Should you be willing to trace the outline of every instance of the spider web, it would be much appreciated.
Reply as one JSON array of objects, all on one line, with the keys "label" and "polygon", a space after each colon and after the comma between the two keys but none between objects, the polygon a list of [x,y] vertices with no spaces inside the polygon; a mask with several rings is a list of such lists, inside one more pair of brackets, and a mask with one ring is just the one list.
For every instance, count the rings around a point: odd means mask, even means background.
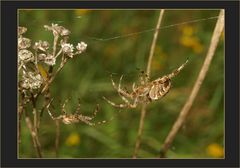
[{"label": "spider web", "polygon": [[114,37],[105,38],[89,37],[89,38],[96,41],[100,41],[102,42],[114,40],[122,38],[126,38],[128,37],[135,36],[146,33],[152,32],[156,30],[159,30],[166,29],[178,26],[187,24],[192,23],[200,22],[210,20],[216,19],[219,17],[217,16],[211,16],[213,17],[203,18],[191,20],[186,21],[174,24],[170,24],[170,25],[163,26],[158,29],[153,28],[140,31],[126,34],[122,35],[112,36]]}]

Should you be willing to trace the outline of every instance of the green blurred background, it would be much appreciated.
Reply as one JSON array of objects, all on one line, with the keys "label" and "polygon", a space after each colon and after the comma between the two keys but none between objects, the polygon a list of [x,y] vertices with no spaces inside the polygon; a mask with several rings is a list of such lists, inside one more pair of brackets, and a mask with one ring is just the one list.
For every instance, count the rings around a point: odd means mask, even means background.
[{"label": "green blurred background", "polygon": [[[94,38],[111,38],[154,28],[158,20],[159,10],[89,10],[77,9],[75,10],[19,10],[19,25],[29,28],[25,36],[34,42],[40,40],[54,41],[51,32],[45,31],[42,25],[50,25],[56,23],[65,27],[71,31],[70,42],[75,45],[82,40],[88,44],[86,52],[69,61],[53,83],[51,88],[52,96],[56,99],[54,103],[56,107],[61,102],[70,97],[71,99],[67,106],[68,112],[74,112],[77,105],[77,99],[81,98],[81,112],[86,115],[91,115],[97,103],[100,104],[100,110],[94,121],[107,120],[114,116],[114,120],[107,124],[91,127],[83,123],[68,125],[61,124],[59,158],[131,158],[134,150],[139,123],[141,106],[135,109],[116,109],[101,98],[104,96],[117,103],[123,103],[111,84],[110,73],[114,73],[113,79],[118,83],[120,76],[125,75],[121,84],[131,90],[132,83],[138,81],[139,69],[146,70],[149,53],[154,31],[144,33],[132,36],[105,41],[99,41]],[[148,105],[141,148],[138,155],[139,158],[157,158],[162,144],[190,93],[205,58],[217,18],[185,24],[175,25],[176,24],[209,17],[218,16],[219,10],[166,10],[162,22],[162,26],[174,25],[160,30],[151,69],[151,80],[169,73],[183,63],[189,58],[189,63],[185,68],[172,82],[173,86],[169,93],[162,99]],[[177,135],[168,153],[168,158],[203,158],[224,157],[224,35],[222,35],[210,68],[196,99],[186,122]],[[44,157],[55,158],[55,123],[45,111],[41,119],[40,138]],[[23,119],[22,136],[22,142],[19,148],[19,158],[36,157],[29,132]],[[58,110],[56,116],[60,115],[60,108]]]}]

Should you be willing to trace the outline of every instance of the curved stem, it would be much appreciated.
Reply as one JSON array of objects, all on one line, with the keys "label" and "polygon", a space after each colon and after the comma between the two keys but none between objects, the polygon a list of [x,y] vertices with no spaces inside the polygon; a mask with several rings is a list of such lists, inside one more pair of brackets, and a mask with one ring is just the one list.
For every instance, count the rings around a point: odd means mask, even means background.
[{"label": "curved stem", "polygon": [[185,121],[189,113],[189,111],[198,93],[203,81],[204,80],[207,73],[213,57],[218,43],[222,32],[224,27],[224,10],[221,10],[213,33],[209,49],[208,50],[205,60],[202,66],[201,70],[195,83],[191,93],[185,104],[180,113],[172,128],[167,137],[165,140],[165,141],[160,152],[160,157],[166,157],[166,153],[171,145],[177,133]]}]

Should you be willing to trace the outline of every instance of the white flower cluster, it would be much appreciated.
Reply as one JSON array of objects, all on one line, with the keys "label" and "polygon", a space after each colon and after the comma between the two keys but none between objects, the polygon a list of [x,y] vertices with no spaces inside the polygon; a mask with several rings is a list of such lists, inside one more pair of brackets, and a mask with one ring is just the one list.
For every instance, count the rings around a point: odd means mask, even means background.
[{"label": "white flower cluster", "polygon": [[52,66],[56,64],[56,59],[53,55],[49,54],[45,57],[44,61],[46,64]]},{"label": "white flower cluster", "polygon": [[34,61],[34,57],[32,52],[28,50],[24,49],[23,50],[19,50],[18,53],[18,62],[21,62],[26,63],[32,61]]},{"label": "white flower cluster", "polygon": [[81,53],[85,51],[87,47],[87,44],[83,42],[82,42],[78,43],[78,45],[76,46],[76,50],[77,49],[79,53]]},{"label": "white flower cluster", "polygon": [[27,30],[28,29],[24,27],[20,27],[19,25],[18,30],[18,36],[20,36],[26,32]]},{"label": "white flower cluster", "polygon": [[33,47],[35,50],[40,50],[46,52],[49,48],[49,43],[47,41],[43,41],[39,40],[37,43],[36,41]]},{"label": "white flower cluster", "polygon": [[31,40],[27,38],[21,37],[19,37],[18,40],[18,48],[19,50],[29,48],[31,45]]},{"label": "white flower cluster", "polygon": [[27,49],[31,46],[31,40],[22,36],[27,30],[27,28],[23,27],[18,27],[18,64],[20,65],[24,65],[25,63],[34,61],[34,56],[32,52]]},{"label": "white flower cluster", "polygon": [[53,35],[56,36],[60,35],[63,36],[68,36],[70,33],[70,31],[62,26],[58,26],[58,24],[53,24],[53,22],[51,26],[45,25],[44,26],[45,29],[51,31],[53,31]]},{"label": "white flower cluster", "polygon": [[40,74],[38,74],[31,72],[26,72],[28,73],[24,73],[23,76],[22,87],[25,89],[30,89],[32,90],[40,88],[43,82],[43,80]]},{"label": "white flower cluster", "polygon": [[[54,39],[53,45],[53,49],[50,50],[50,46],[49,42],[40,40],[34,43],[32,47],[34,49],[34,53],[30,51],[31,44],[31,40],[27,38],[23,37],[23,34],[27,32],[27,28],[23,27],[18,27],[18,66],[19,64],[18,70],[22,77],[20,81],[20,85],[25,89],[30,89],[32,90],[40,88],[44,80],[43,80],[38,68],[39,68],[39,63],[44,63],[48,66],[52,66],[56,65],[57,60],[58,56],[62,55],[62,61],[66,61],[66,59],[70,58],[85,51],[87,47],[87,44],[83,42],[78,43],[75,48],[71,43],[67,42],[69,37],[70,31],[62,26],[60,26],[57,24],[53,24],[50,26],[44,24],[44,28],[45,28],[53,33]],[[60,46],[60,49],[57,47]]]},{"label": "white flower cluster", "polygon": [[73,52],[74,48],[72,44],[68,43],[64,43],[61,45],[63,53],[67,54],[71,59],[73,56]]},{"label": "white flower cluster", "polygon": [[74,49],[74,46],[72,44],[68,43],[62,43],[61,45],[63,53],[67,54],[67,56],[70,56],[68,57],[73,58],[74,55],[79,54],[80,54],[86,50],[87,46],[87,44],[83,42],[80,42],[76,47],[77,52],[75,53],[73,53]]}]

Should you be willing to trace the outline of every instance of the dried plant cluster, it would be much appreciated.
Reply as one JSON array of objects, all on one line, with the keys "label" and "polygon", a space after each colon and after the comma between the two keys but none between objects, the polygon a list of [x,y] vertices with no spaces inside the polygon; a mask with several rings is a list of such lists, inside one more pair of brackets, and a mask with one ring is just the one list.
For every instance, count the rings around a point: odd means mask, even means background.
[{"label": "dried plant cluster", "polygon": [[[52,82],[57,74],[64,66],[67,62],[69,60],[85,51],[87,47],[87,44],[83,42],[79,42],[74,48],[73,44],[68,43],[70,31],[62,26],[56,24],[52,24],[51,26],[46,25],[43,27],[47,30],[52,32],[54,38],[52,48],[48,41],[44,41],[40,40],[31,45],[31,39],[24,37],[23,34],[27,32],[27,28],[23,27],[18,27],[18,77],[19,75],[18,86],[20,95],[22,95],[21,100],[24,104],[33,101],[36,107],[37,100],[40,95],[44,96],[49,104],[50,98],[50,92],[49,87]],[[57,64],[57,59],[60,59],[60,64]]]},{"label": "dried plant cluster", "polygon": [[[23,35],[28,29],[24,27],[18,27],[18,72],[21,77],[19,81],[19,86],[22,90],[32,92],[36,92],[40,89],[42,85],[46,85],[46,83],[51,83],[54,77],[49,75],[53,72],[52,71],[53,67],[55,67],[57,59],[61,57],[61,61],[60,65],[55,73],[59,72],[67,61],[77,55],[85,51],[87,47],[87,43],[81,42],[75,47],[76,51],[74,53],[74,46],[68,42],[70,31],[62,26],[58,26],[57,24],[53,24],[50,26],[46,25],[43,27],[47,30],[52,32],[54,37],[54,41],[51,49],[48,41],[44,41],[40,40],[34,43],[31,49],[31,41],[29,38],[25,38]],[[44,74],[42,67],[49,68],[49,74]]]},{"label": "dried plant cluster", "polygon": [[[87,46],[86,42],[80,42],[75,46],[68,42],[70,31],[62,26],[55,24],[50,25],[52,26],[46,25],[44,27],[45,29],[53,34],[53,42],[52,46],[48,41],[40,40],[32,44],[31,39],[24,37],[24,33],[28,32],[26,27],[18,27],[18,89],[19,95],[18,118],[18,143],[22,142],[21,141],[21,130],[22,114],[25,113],[25,120],[31,134],[33,143],[38,155],[38,157],[42,157],[41,151],[41,147],[40,142],[38,136],[38,132],[40,125],[40,116],[46,109],[50,115],[54,120],[61,120],[63,123],[68,124],[75,123],[81,121],[89,125],[95,125],[94,123],[90,122],[96,115],[98,109],[98,105],[95,111],[93,117],[90,117],[79,114],[79,107],[76,114],[66,114],[64,110],[65,104],[62,107],[64,114],[59,116],[60,117],[55,117],[50,113],[51,103],[53,99],[51,96],[50,87],[56,76],[63,68],[66,63],[73,58],[82,53],[86,50]],[[45,102],[41,105],[38,100],[40,96],[44,98]],[[97,122],[100,123],[104,123],[107,121]],[[27,111],[31,109],[30,113]],[[30,108],[26,108],[30,106]]]}]

